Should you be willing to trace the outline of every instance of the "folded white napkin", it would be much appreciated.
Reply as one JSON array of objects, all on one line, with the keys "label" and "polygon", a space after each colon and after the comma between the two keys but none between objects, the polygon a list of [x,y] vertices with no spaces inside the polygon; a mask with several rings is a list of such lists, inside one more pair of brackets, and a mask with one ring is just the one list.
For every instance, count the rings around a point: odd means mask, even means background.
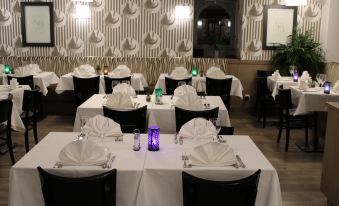
[{"label": "folded white napkin", "polygon": [[305,90],[309,89],[309,81],[304,79],[300,79],[299,82],[299,89],[303,91],[307,91]]},{"label": "folded white napkin", "polygon": [[337,80],[337,81],[334,85],[332,90],[335,92],[339,92],[339,80]]},{"label": "folded white napkin", "polygon": [[186,95],[188,93],[197,94],[196,89],[193,87],[189,85],[184,85],[177,87],[174,91],[174,97],[178,97]]},{"label": "folded white napkin", "polygon": [[15,70],[15,76],[23,76],[36,75],[41,72],[42,72],[39,67],[39,65],[35,64],[29,64],[21,67],[17,67]]},{"label": "folded white napkin", "polygon": [[121,65],[117,66],[111,73],[107,74],[112,77],[125,77],[129,76],[131,72],[129,68],[125,65]]},{"label": "folded white napkin", "polygon": [[184,67],[175,67],[175,69],[171,72],[170,77],[177,79],[181,79],[189,77],[188,70]]},{"label": "folded white napkin", "polygon": [[281,76],[279,70],[274,70],[276,71],[272,74],[272,78],[276,80],[280,78],[281,78]]},{"label": "folded white napkin", "polygon": [[213,123],[203,118],[194,118],[183,125],[180,130],[178,134],[181,137],[185,138],[202,139],[214,139],[212,138],[216,136],[216,129],[213,124]]},{"label": "folded white napkin", "polygon": [[212,66],[214,67],[209,68],[206,73],[206,76],[211,78],[218,79],[225,79],[226,77],[225,73],[218,67]]},{"label": "folded white napkin", "polygon": [[220,167],[233,165],[237,163],[237,160],[233,150],[228,144],[215,142],[209,142],[202,145],[196,146],[191,153],[191,159],[190,157],[191,163],[192,165],[201,166]]},{"label": "folded white napkin", "polygon": [[11,89],[15,89],[18,88],[19,83],[18,82],[16,78],[12,78],[10,81],[10,87]]},{"label": "folded white napkin", "polygon": [[305,80],[309,81],[313,79],[311,77],[308,72],[309,71],[303,71],[302,76],[301,74],[300,80]]},{"label": "folded white napkin", "polygon": [[81,65],[78,67],[74,68],[74,71],[73,72],[75,76],[84,77],[90,77],[95,75],[95,71],[94,67],[90,66],[92,65],[87,64],[85,65]]},{"label": "folded white napkin", "polygon": [[117,85],[113,88],[113,94],[116,93],[120,93],[126,95],[132,96],[136,95],[135,89],[130,85],[126,83],[122,83]]},{"label": "folded white napkin", "polygon": [[133,108],[133,103],[129,95],[122,93],[114,93],[107,96],[106,106],[111,108],[124,109],[129,109]]},{"label": "folded white napkin", "polygon": [[174,105],[181,108],[189,110],[203,110],[204,108],[202,101],[198,95],[193,93],[188,93],[185,95],[179,96],[175,98],[174,99]]},{"label": "folded white napkin", "polygon": [[104,149],[95,143],[94,141],[86,139],[81,139],[83,140],[79,140],[73,141],[68,144],[61,150],[59,154],[59,158],[63,165],[78,166],[100,165],[104,163],[106,161],[106,157]]},{"label": "folded white napkin", "polygon": [[88,119],[83,129],[86,134],[90,137],[101,137],[102,134],[105,137],[111,137],[122,136],[122,132],[119,124],[115,122],[111,119],[103,116],[101,115],[97,115],[93,117],[89,119]]}]

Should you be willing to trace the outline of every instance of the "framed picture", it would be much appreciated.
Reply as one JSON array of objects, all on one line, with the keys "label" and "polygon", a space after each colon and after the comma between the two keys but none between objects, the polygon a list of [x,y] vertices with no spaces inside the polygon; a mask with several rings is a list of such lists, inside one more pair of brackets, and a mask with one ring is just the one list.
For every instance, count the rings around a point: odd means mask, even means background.
[{"label": "framed picture", "polygon": [[264,24],[263,47],[265,49],[273,49],[280,44],[286,44],[288,40],[288,36],[293,34],[293,30],[297,24],[297,7],[279,6],[266,6],[264,14]]},{"label": "framed picture", "polygon": [[22,35],[23,47],[52,47],[55,45],[54,38],[54,32],[53,9],[53,2],[21,2],[21,23]]}]

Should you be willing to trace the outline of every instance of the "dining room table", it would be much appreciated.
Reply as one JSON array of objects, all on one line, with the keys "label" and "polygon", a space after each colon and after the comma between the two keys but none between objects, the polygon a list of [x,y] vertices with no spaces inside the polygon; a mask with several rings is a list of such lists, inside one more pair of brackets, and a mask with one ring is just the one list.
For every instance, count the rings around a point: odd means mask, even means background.
[{"label": "dining room table", "polygon": [[[183,201],[181,176],[183,171],[198,177],[218,181],[227,181],[244,178],[261,169],[255,206],[282,206],[280,185],[278,175],[276,170],[258,148],[248,135],[221,136],[226,140],[226,144],[233,149],[234,154],[240,157],[245,167],[239,167],[232,165],[219,167],[203,166],[195,166],[185,167],[185,162],[182,158],[183,152],[189,153],[197,146],[212,141],[208,139],[184,139],[182,144],[176,144],[173,135],[160,133],[160,151],[148,151],[148,134],[140,134],[141,147],[139,151],[133,151],[134,134],[124,134],[123,141],[116,141],[111,137],[105,137],[104,142],[106,149],[106,153],[112,153],[115,157],[112,168],[117,169],[116,194],[116,206],[183,206]],[[93,165],[54,167],[59,160],[59,153],[68,144],[78,138],[79,133],[69,132],[51,132],[14,165],[10,168],[9,183],[9,206],[25,206],[30,205],[43,206],[44,202],[37,167],[39,166],[51,173],[57,175],[71,177],[81,177],[95,175],[108,171],[109,169]],[[92,141],[103,141],[95,137]],[[227,203],[227,193],[224,199]]]},{"label": "dining room table", "polygon": [[293,78],[288,76],[284,76],[277,78],[273,78],[272,76],[268,76],[267,79],[267,85],[270,92],[272,92],[272,97],[275,99],[278,94],[278,90],[281,86],[284,89],[290,89],[291,86],[298,86],[298,82],[293,81]]},{"label": "dining room table", "polygon": [[[140,107],[147,105],[147,115],[146,119],[147,125],[156,125],[160,127],[162,133],[172,134],[176,132],[175,115],[175,97],[173,98],[169,95],[162,96],[162,104],[156,104],[154,95],[151,96],[151,101],[149,102],[146,101],[146,95],[137,95],[136,98],[132,96],[131,98],[133,105],[137,102]],[[75,132],[81,131],[81,126],[90,118],[98,114],[103,115],[103,105],[105,105],[106,98],[107,96],[103,94],[95,94],[78,107],[76,113],[73,130]],[[220,121],[221,126],[231,126],[231,124],[228,111],[224,104],[222,100],[219,96],[205,96],[205,99],[201,99],[205,109],[211,109],[217,107],[219,107],[218,117]]]},{"label": "dining room table", "polygon": [[[243,87],[241,82],[238,78],[233,75],[226,75],[225,79],[226,78],[232,78],[232,82],[230,94],[232,96],[236,96],[242,99],[243,99]],[[192,85],[196,90],[198,92],[205,92],[206,90],[206,77],[204,76],[193,76],[192,79]],[[165,81],[165,77],[171,77],[166,73],[161,73],[156,83],[155,88],[161,88],[164,94],[166,94],[166,88]]]},{"label": "dining room table", "polygon": [[[40,90],[44,96],[46,96],[48,92],[48,87],[53,84],[57,84],[59,81],[59,77],[53,72],[44,71],[32,76],[34,77],[33,78],[34,85],[39,86]],[[2,80],[4,85],[8,85],[7,73],[2,75]],[[14,75],[13,75],[14,77],[16,76]]]},{"label": "dining room table", "polygon": [[0,85],[0,99],[7,99],[9,94],[13,96],[12,100],[13,104],[11,118],[11,128],[16,131],[23,132],[25,131],[25,127],[23,122],[20,116],[22,112],[22,107],[24,94],[24,90],[29,90],[31,89],[29,85],[20,85],[16,88],[14,89],[9,86],[11,85]]},{"label": "dining room table", "polygon": [[[61,76],[55,91],[56,91],[57,94],[60,94],[64,92],[65,91],[72,91],[74,90],[73,79],[74,73],[72,72]],[[148,84],[143,74],[141,73],[133,73],[131,77],[131,86],[137,91],[144,91],[148,86]],[[100,79],[99,92],[100,94],[104,94],[105,92],[105,86],[104,75],[100,75]]]}]

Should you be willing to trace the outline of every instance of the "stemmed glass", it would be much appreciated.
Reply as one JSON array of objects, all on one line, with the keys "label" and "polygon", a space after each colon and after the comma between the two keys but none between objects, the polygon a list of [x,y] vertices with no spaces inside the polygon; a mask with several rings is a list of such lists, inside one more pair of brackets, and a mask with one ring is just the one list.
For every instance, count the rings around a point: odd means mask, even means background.
[{"label": "stemmed glass", "polygon": [[[220,119],[218,118],[211,118],[210,117],[209,122],[210,120],[216,129],[216,133],[215,136],[218,140],[219,139],[218,136],[219,133],[221,129]],[[214,137],[213,140],[214,142]]]},{"label": "stemmed glass", "polygon": [[318,73],[316,76],[316,79],[319,85],[320,88],[326,80],[326,76],[327,75]]},{"label": "stemmed glass", "polygon": [[80,133],[77,137],[77,140],[80,140],[86,137],[87,139],[88,137],[87,132],[84,128],[85,124],[86,126],[87,118],[81,118],[80,120],[81,128]]},{"label": "stemmed glass", "polygon": [[294,72],[296,71],[296,67],[294,66],[289,66],[289,72],[293,79]]}]

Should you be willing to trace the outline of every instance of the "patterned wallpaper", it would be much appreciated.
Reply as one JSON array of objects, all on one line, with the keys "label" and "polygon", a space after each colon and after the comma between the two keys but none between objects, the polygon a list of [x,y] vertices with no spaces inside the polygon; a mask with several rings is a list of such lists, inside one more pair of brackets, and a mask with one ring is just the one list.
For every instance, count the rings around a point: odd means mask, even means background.
[{"label": "patterned wallpaper", "polygon": [[[263,38],[263,21],[264,5],[278,5],[283,0],[243,0],[239,2],[238,13],[240,17],[240,29],[241,37],[238,41],[237,47],[241,51],[240,55],[242,60],[269,60],[272,54],[271,50],[262,50]],[[322,10],[322,6],[321,1],[317,0],[308,0],[308,5],[304,6],[300,6],[298,9],[298,28],[304,32],[313,29],[314,31],[314,37],[316,41],[320,41],[321,14]]]},{"label": "patterned wallpaper", "polygon": [[[193,20],[175,20],[174,15],[175,6],[185,4],[193,6],[194,0],[95,0],[90,4],[91,10],[91,20],[79,20],[74,17],[75,11],[74,7],[75,3],[70,0],[54,0],[54,6],[56,47],[52,48],[21,48],[20,0],[0,0],[0,56],[99,56],[122,57],[169,57],[192,56]],[[239,38],[237,42],[237,46],[241,60],[269,60],[273,51],[262,49],[263,31],[263,18],[264,6],[278,4],[281,0],[240,0],[238,9]],[[320,39],[321,16],[322,6],[319,0],[308,0],[308,5],[299,7],[298,12],[298,27],[303,31],[314,29],[316,41]]]},{"label": "patterned wallpaper", "polygon": [[[185,4],[193,6],[193,0],[94,0],[90,3],[91,19],[75,19],[75,4],[77,3],[70,0],[54,0],[55,39],[56,47],[52,48],[43,47],[37,48],[32,47],[26,48],[21,47],[22,42],[20,20],[20,0],[0,0],[0,56],[86,56],[141,57],[167,57],[192,56],[192,47],[193,31],[192,20],[176,20],[174,16],[175,6]],[[45,0],[50,2],[53,0]]]}]

